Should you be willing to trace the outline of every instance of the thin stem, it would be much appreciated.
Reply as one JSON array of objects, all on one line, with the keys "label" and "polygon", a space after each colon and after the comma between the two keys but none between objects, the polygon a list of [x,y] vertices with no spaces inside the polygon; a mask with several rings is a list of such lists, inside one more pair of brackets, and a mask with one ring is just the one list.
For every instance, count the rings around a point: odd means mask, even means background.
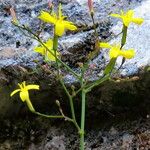
[{"label": "thin stem", "polygon": [[64,118],[66,121],[74,122],[72,121],[74,120],[64,115],[63,111],[58,100],[57,99],[57,104],[59,108],[59,110],[61,114]]},{"label": "thin stem", "polygon": [[85,92],[86,90],[86,93],[90,92],[95,86],[97,86],[102,83],[106,81],[110,78],[110,74],[108,74],[104,76],[90,85],[87,86]]},{"label": "thin stem", "polygon": [[28,107],[31,112],[40,116],[48,118],[64,118],[64,116],[60,116],[59,114],[59,116],[51,115],[42,114],[42,113],[35,111],[35,110],[29,98],[28,100],[27,98],[26,102]]},{"label": "thin stem", "polygon": [[58,36],[56,35],[54,35],[53,42],[53,48],[56,61],[57,69],[57,75],[59,78],[60,74],[59,71],[60,73],[60,68],[58,62],[57,54],[58,42]]},{"label": "thin stem", "polygon": [[85,103],[86,97],[86,95],[84,83],[84,74],[86,70],[84,67],[85,67],[85,65],[82,69],[81,80],[80,79],[81,87],[83,87],[81,94],[82,101],[81,104],[81,129],[79,133],[80,133],[80,150],[84,150],[84,132],[85,128],[84,130],[85,126],[85,109],[86,101]]},{"label": "thin stem", "polygon": [[76,120],[75,112],[74,107],[72,96],[71,96],[64,83],[61,79],[60,82],[64,89],[69,99],[70,107],[71,107],[71,111],[73,122],[78,130],[79,132],[80,130],[80,128]]},{"label": "thin stem", "polygon": [[84,150],[84,137],[85,133],[84,135],[85,125],[85,102],[86,98],[85,100],[86,96],[86,93],[83,89],[82,92],[82,102],[81,115],[81,124],[80,137],[80,150]]},{"label": "thin stem", "polygon": [[71,109],[72,117],[72,121],[78,130],[79,132],[80,129],[76,121],[75,111],[74,110],[74,106],[73,102],[72,97],[69,92],[65,85],[59,72],[60,67],[59,66],[56,51],[57,53],[58,43],[58,36],[54,35],[53,44],[53,48],[55,52],[56,63],[57,65],[58,74],[57,74],[59,78],[60,82],[66,93],[69,99]]},{"label": "thin stem", "polygon": [[64,116],[60,116],[50,115],[43,114],[39,112],[34,111],[33,113],[43,117],[50,118],[64,118]]},{"label": "thin stem", "polygon": [[76,92],[75,90],[75,94],[71,96],[74,97],[78,94],[78,93],[84,89],[87,83],[85,83],[84,82],[83,87],[80,87]]},{"label": "thin stem", "polygon": [[[121,48],[120,48],[121,50],[126,43],[127,36],[128,26],[127,28],[124,24],[123,26],[122,33],[123,33],[121,43]],[[125,57],[123,57],[121,64],[117,70],[121,70],[120,69],[123,65],[125,62]]]},{"label": "thin stem", "polygon": [[84,90],[82,90],[82,104],[81,117],[81,126],[80,139],[80,150],[84,150],[84,132],[85,128],[84,130],[85,126],[85,102],[86,92],[85,94]]},{"label": "thin stem", "polygon": [[124,25],[123,24],[122,33],[123,33],[121,43],[121,48],[119,49],[122,49],[126,42],[127,35],[127,31],[128,27],[127,27]]},{"label": "thin stem", "polygon": [[95,35],[98,39],[98,34],[96,30],[96,26],[94,18],[94,13],[91,13],[91,16],[93,24]]}]

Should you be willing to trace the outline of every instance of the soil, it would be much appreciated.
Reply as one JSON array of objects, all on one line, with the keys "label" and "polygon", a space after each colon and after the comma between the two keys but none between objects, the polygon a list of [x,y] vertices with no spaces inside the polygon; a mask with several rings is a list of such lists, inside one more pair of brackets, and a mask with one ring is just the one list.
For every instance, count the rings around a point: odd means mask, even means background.
[{"label": "soil", "polygon": [[[37,117],[31,114],[26,115],[28,116],[22,116],[18,118],[14,118],[10,120],[5,119],[0,122],[0,150],[79,150],[79,140],[78,135],[76,130],[71,123],[66,122],[62,120],[50,120],[43,118]],[[85,140],[86,150],[150,150],[150,116],[147,114],[141,115],[139,111],[139,113],[136,117],[122,116],[120,119],[116,116],[112,118],[112,116],[108,118],[93,118],[94,122],[89,123],[89,120],[87,120],[86,129],[86,138]]]}]

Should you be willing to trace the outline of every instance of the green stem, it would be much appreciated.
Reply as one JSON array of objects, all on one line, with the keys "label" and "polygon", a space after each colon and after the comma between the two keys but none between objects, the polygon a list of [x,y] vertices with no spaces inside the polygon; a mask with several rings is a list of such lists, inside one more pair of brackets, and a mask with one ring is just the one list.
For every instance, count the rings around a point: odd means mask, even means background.
[{"label": "green stem", "polygon": [[85,128],[84,130],[85,126],[85,102],[86,98],[85,100],[86,96],[86,93],[83,88],[82,93],[82,102],[81,115],[81,124],[80,137],[80,150],[84,150],[84,132]]},{"label": "green stem", "polygon": [[57,76],[59,77],[60,76],[59,72],[60,68],[58,62],[57,54],[58,42],[58,36],[56,35],[54,35],[53,42],[53,48],[56,61],[57,69]]},{"label": "green stem", "polygon": [[85,112],[86,98],[86,94],[84,82],[84,74],[86,70],[84,67],[85,67],[85,65],[82,69],[81,80],[80,79],[81,87],[83,87],[81,94],[82,101],[81,104],[81,129],[79,133],[80,133],[80,150],[84,150],[84,137],[85,133],[84,135],[85,129],[84,130],[85,126]]},{"label": "green stem", "polygon": [[58,116],[50,115],[46,115],[35,111],[35,110],[29,98],[28,100],[27,98],[26,102],[28,107],[31,112],[40,116],[48,118],[65,118],[62,116]]},{"label": "green stem", "polygon": [[128,28],[124,25],[123,24],[122,34],[123,32],[121,43],[121,49],[122,49],[126,42],[127,34],[127,30]]},{"label": "green stem", "polygon": [[34,113],[33,111],[33,113],[43,117],[50,118],[65,118],[62,116],[49,115],[43,114],[35,111]]},{"label": "green stem", "polygon": [[69,99],[70,107],[71,107],[71,111],[73,122],[76,127],[78,130],[79,132],[80,130],[80,128],[76,120],[75,112],[74,107],[73,101],[72,97],[66,87],[63,81],[60,79],[60,82],[66,93]]},{"label": "green stem", "polygon": [[[54,35],[53,42],[53,49],[56,53],[57,52],[58,44],[58,36],[56,35]],[[56,56],[56,58],[57,58],[57,57]]]},{"label": "green stem", "polygon": [[[121,43],[121,48],[120,48],[121,50],[126,43],[127,36],[128,26],[127,28],[124,24],[123,26],[122,33],[123,33]],[[121,70],[120,69],[123,65],[125,62],[125,57],[123,57],[121,64],[117,70]]]},{"label": "green stem", "polygon": [[110,74],[108,74],[104,76],[98,80],[91,84],[87,86],[85,92],[86,90],[86,93],[90,92],[95,86],[97,86],[102,83],[106,81],[110,78]]},{"label": "green stem", "polygon": [[72,97],[69,92],[64,83],[61,76],[60,75],[59,71],[60,67],[59,66],[56,51],[57,53],[58,43],[58,36],[54,35],[53,44],[53,48],[55,52],[56,63],[57,65],[58,75],[60,82],[66,93],[69,99],[71,110],[73,122],[76,127],[78,130],[79,132],[80,130],[80,128],[77,123],[75,114],[73,101]]},{"label": "green stem", "polygon": [[90,13],[91,15],[92,20],[93,24],[94,30],[96,38],[98,38],[98,34],[96,30],[96,26],[94,18],[94,13],[92,12]]}]

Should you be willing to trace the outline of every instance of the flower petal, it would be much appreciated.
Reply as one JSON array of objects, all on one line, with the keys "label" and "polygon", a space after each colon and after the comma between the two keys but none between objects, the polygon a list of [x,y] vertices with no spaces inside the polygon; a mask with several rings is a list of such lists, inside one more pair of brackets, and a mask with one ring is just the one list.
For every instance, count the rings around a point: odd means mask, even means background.
[{"label": "flower petal", "polygon": [[128,50],[125,50],[120,52],[120,55],[128,59],[130,59],[134,57],[135,55],[135,51],[132,49]]},{"label": "flower petal", "polygon": [[121,18],[121,15],[117,14],[110,14],[110,16],[117,18]]},{"label": "flower petal", "polygon": [[65,27],[63,23],[63,21],[57,21],[55,28],[55,34],[58,36],[62,36],[63,35],[65,31]]},{"label": "flower petal", "polygon": [[133,19],[130,19],[126,17],[122,17],[123,21],[123,24],[127,27],[128,27],[132,20]]},{"label": "flower petal", "polygon": [[26,86],[27,90],[33,90],[31,89],[39,90],[39,85],[28,85]]},{"label": "flower petal", "polygon": [[[49,51],[47,56],[50,61],[56,61],[54,54],[53,56]],[[58,57],[60,55],[57,51],[56,54]],[[54,51],[50,51],[53,53],[54,53]]]},{"label": "flower petal", "polygon": [[71,22],[67,21],[63,21],[63,23],[66,29],[73,30],[71,31],[77,30],[77,27]]},{"label": "flower petal", "polygon": [[100,41],[99,46],[102,48],[111,48],[112,47],[109,43],[101,42]]},{"label": "flower petal", "polygon": [[27,100],[28,98],[29,100],[29,94],[27,90],[24,90],[20,92],[20,97],[23,102]]},{"label": "flower petal", "polygon": [[140,18],[133,18],[132,21],[133,22],[136,24],[141,25],[144,21],[144,19]]},{"label": "flower petal", "polygon": [[34,51],[39,53],[43,55],[44,55],[44,48],[42,47],[36,47],[35,46]]},{"label": "flower petal", "polygon": [[47,55],[48,59],[48,60],[52,61],[56,61],[55,57],[51,54],[50,53],[49,51],[48,53],[48,57]]},{"label": "flower petal", "polygon": [[49,49],[52,49],[53,47],[53,40],[52,39],[48,39],[45,44]]},{"label": "flower petal", "polygon": [[41,11],[41,12],[38,18],[45,22],[46,22],[50,23],[55,24],[57,20],[56,19],[56,18],[51,15],[47,12],[45,11]]},{"label": "flower petal", "polygon": [[10,95],[11,97],[15,94],[21,90],[22,89],[17,89],[13,91]]},{"label": "flower petal", "polygon": [[29,100],[31,99],[27,99],[26,102],[28,107],[31,112],[35,112],[35,110],[33,106],[31,101]]},{"label": "flower petal", "polygon": [[109,52],[109,55],[110,59],[115,58],[117,58],[118,57],[120,53],[119,54],[120,51],[114,48],[111,48]]},{"label": "flower petal", "polygon": [[134,13],[134,11],[133,10],[129,10],[128,12],[127,10],[126,17],[131,18],[133,17]]}]

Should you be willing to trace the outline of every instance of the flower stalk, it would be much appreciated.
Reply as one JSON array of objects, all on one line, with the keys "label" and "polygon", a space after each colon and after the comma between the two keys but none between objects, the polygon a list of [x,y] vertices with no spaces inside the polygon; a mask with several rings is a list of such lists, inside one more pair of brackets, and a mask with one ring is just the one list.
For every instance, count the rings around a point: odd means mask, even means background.
[{"label": "flower stalk", "polygon": [[[21,30],[23,34],[37,41],[41,44],[35,48],[34,51],[39,53],[45,57],[48,65],[50,61],[54,61],[56,65],[57,75],[58,79],[69,100],[70,107],[71,113],[71,117],[69,117],[64,114],[59,101],[56,99],[56,103],[59,108],[60,115],[48,115],[40,113],[35,110],[29,97],[29,90],[39,90],[39,85],[26,85],[25,81],[18,85],[19,89],[14,90],[11,94],[11,97],[17,93],[21,94],[20,95],[20,99],[27,104],[29,110],[33,113],[40,116],[48,118],[62,118],[67,121],[69,121],[73,123],[77,129],[80,137],[80,150],[85,150],[85,128],[86,98],[87,94],[94,88],[99,85],[107,81],[111,78],[111,74],[114,73],[115,64],[118,57],[123,57],[122,66],[126,59],[130,59],[134,57],[135,53],[133,49],[129,49],[127,50],[123,48],[126,43],[128,26],[133,23],[140,25],[143,23],[143,18],[134,18],[134,12],[131,10],[125,13],[121,10],[121,14],[111,14],[111,16],[116,17],[122,20],[123,24],[122,31],[122,35],[121,42],[116,44],[112,44],[101,42],[99,45],[99,40],[94,19],[93,0],[88,0],[88,4],[94,27],[96,39],[96,43],[94,49],[94,54],[89,55],[89,60],[84,63],[80,63],[81,74],[77,73],[64,62],[60,59],[60,54],[58,51],[58,40],[65,32],[67,30],[75,31],[78,28],[71,22],[66,20],[66,16],[62,16],[62,7],[60,3],[59,6],[58,13],[54,13],[53,8],[51,1],[50,0],[48,4],[51,11],[50,13],[42,10],[38,18],[43,21],[50,24],[54,24],[54,32],[53,39],[49,39],[45,42],[38,36],[40,35],[35,33],[28,27],[24,25],[19,25],[14,9],[10,10],[13,18],[13,24]],[[99,47],[104,48],[110,49],[109,54],[110,60],[104,71],[103,75],[97,80],[91,83],[85,77],[86,71],[88,71],[88,65],[90,61],[94,58],[93,55],[98,51],[99,53]],[[72,84],[71,91],[66,85],[63,79],[63,75],[61,73],[61,67],[63,67],[76,78],[80,85],[79,89],[76,90]],[[74,103],[74,98],[80,93],[81,95],[81,108],[80,125],[76,119],[76,115]]]}]

